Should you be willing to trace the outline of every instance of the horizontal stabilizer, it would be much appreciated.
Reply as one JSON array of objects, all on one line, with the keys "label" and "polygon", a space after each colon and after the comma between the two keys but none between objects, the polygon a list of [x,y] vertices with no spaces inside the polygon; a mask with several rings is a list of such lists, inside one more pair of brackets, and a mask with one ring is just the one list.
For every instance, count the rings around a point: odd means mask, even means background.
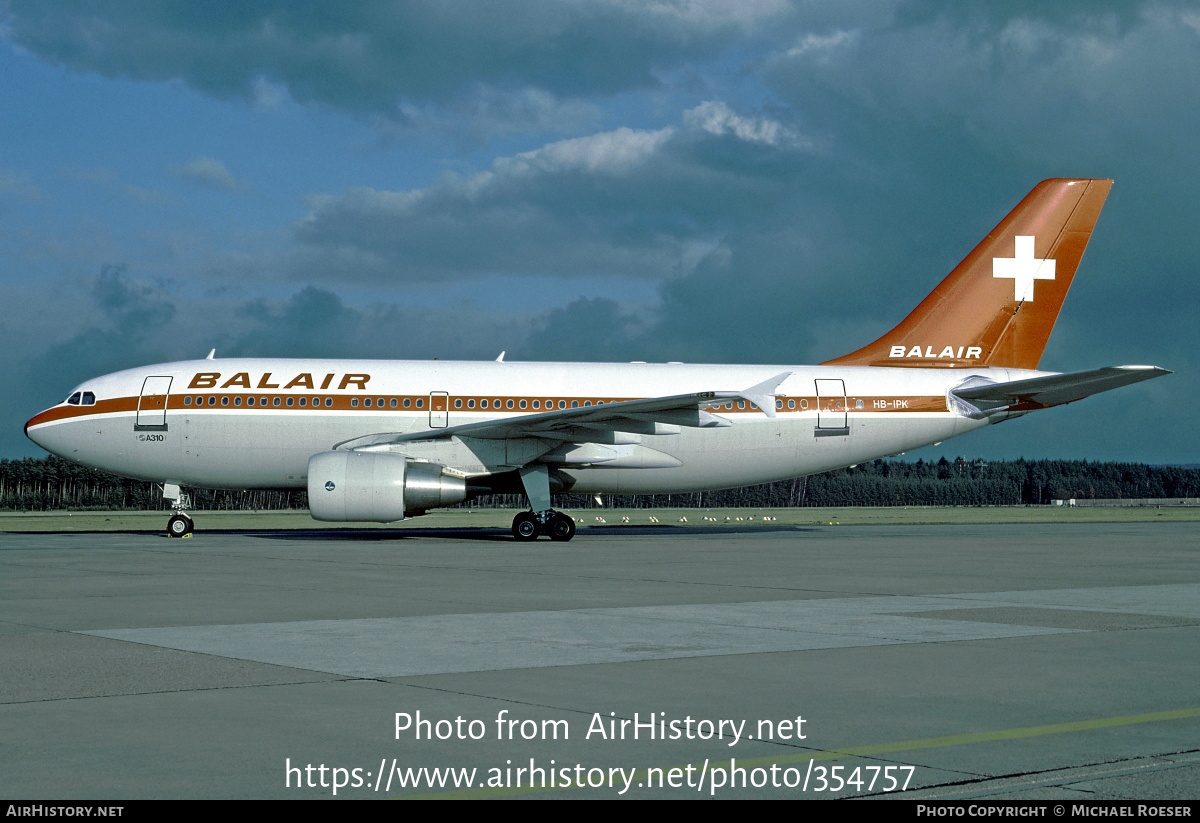
[{"label": "horizontal stabilizer", "polygon": [[967,386],[950,390],[953,396],[965,401],[978,410],[971,417],[986,417],[988,412],[1007,411],[1028,411],[1069,403],[1105,391],[1172,373],[1156,366],[1126,365],[1007,382]]}]

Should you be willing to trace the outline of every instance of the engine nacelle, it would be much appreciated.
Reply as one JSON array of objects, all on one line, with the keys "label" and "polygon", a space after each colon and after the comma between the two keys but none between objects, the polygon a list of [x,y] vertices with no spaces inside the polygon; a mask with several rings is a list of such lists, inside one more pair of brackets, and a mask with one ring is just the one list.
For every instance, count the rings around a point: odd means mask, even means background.
[{"label": "engine nacelle", "polygon": [[356,521],[389,522],[403,520],[406,514],[461,502],[467,497],[465,480],[443,474],[441,465],[414,461],[401,455],[386,453],[350,451],[331,451],[312,455],[308,465],[308,493],[310,512],[314,519],[324,521]]}]

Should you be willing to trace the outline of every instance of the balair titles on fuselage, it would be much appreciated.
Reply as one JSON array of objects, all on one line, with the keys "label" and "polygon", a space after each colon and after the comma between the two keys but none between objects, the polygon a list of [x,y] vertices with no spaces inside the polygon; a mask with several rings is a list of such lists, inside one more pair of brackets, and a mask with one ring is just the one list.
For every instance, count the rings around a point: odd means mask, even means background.
[{"label": "balair titles on fuselage", "polygon": [[[275,378],[271,372],[265,372],[258,375],[257,383],[253,381],[250,372],[239,372],[221,382],[222,374],[217,372],[202,372],[194,374],[187,389],[203,389],[239,387],[258,390],[299,388],[324,391],[330,390],[338,376],[335,372],[322,375],[318,386],[311,373],[299,373],[285,383],[271,382],[283,378]],[[345,390],[352,386],[361,391],[365,391],[367,382],[371,379],[371,375],[347,373],[340,376],[336,386],[337,390]]]}]

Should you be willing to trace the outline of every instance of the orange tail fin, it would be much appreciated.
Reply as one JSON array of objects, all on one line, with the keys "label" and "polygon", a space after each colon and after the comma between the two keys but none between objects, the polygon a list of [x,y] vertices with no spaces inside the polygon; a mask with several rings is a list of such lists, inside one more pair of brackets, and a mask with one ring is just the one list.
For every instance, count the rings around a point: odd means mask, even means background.
[{"label": "orange tail fin", "polygon": [[927,367],[967,367],[989,366],[1036,369],[1113,180],[1101,179],[1052,179],[1041,182],[898,326],[868,346],[822,364]]}]

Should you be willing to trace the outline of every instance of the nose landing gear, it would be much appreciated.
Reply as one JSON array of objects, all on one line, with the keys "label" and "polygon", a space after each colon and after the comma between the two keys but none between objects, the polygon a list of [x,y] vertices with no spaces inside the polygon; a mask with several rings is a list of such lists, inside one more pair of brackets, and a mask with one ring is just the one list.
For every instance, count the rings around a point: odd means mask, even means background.
[{"label": "nose landing gear", "polygon": [[163,498],[172,501],[173,515],[167,522],[167,535],[172,538],[184,538],[193,536],[194,524],[187,511],[191,504],[189,495],[181,491],[179,485],[169,484],[163,484]]},{"label": "nose landing gear", "polygon": [[168,536],[176,538],[190,537],[194,529],[194,523],[186,514],[175,514],[168,520],[167,529]]}]

